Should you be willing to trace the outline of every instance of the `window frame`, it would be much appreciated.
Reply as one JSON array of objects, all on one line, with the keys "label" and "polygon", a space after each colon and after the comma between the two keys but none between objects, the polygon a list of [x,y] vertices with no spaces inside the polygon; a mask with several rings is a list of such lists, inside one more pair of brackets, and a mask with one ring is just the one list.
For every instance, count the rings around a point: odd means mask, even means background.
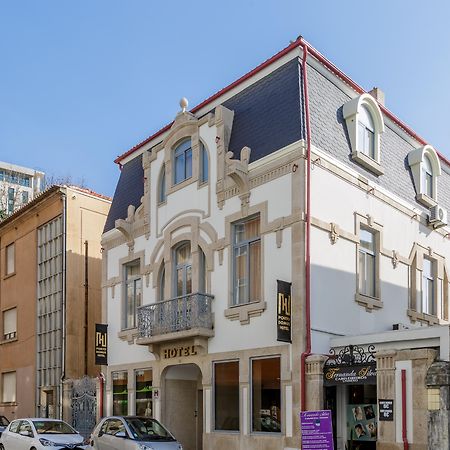
[{"label": "window frame", "polygon": [[[2,320],[3,342],[8,342],[17,340],[17,306],[14,306],[14,307],[6,309],[2,311]],[[6,333],[9,335],[13,334],[13,336],[7,337],[5,332],[5,315],[14,310],[15,310],[15,316],[16,314],[15,323],[15,331],[10,331],[12,332]]]},{"label": "window frame", "polygon": [[[5,246],[5,277],[13,276],[16,272],[15,268],[16,266],[16,255],[15,242],[13,242]],[[12,250],[12,258],[11,260],[12,268],[10,268],[9,261],[9,251]]]},{"label": "window frame", "polygon": [[[138,308],[142,305],[143,289],[143,279],[141,267],[141,261],[139,257],[134,260],[128,262],[122,265],[123,275],[123,299],[122,310],[121,331],[123,331],[137,328],[138,324],[137,314]],[[134,291],[133,297],[135,314],[134,312],[134,323],[129,325],[128,320],[128,313],[127,313],[129,304],[128,297],[128,285],[133,284]],[[134,265],[138,267],[139,274],[133,275],[130,277],[128,277],[127,272],[127,267],[134,267]],[[136,287],[137,281],[140,281],[140,301],[138,301],[136,291],[137,291]]]},{"label": "window frame", "polygon": [[[240,434],[241,430],[241,404],[242,402],[240,384],[240,378],[241,364],[239,359],[232,359],[228,360],[222,360],[212,361],[212,411],[212,427],[213,431],[219,433],[223,433]],[[216,370],[216,365],[226,363],[238,363],[238,430],[225,430],[216,428]]]},{"label": "window frame", "polygon": [[[263,257],[262,250],[261,227],[261,218],[260,214],[254,214],[232,223],[231,243],[232,249],[231,253],[232,257],[232,302],[231,306],[240,306],[262,301],[262,298],[258,299],[250,299],[251,274],[250,265],[250,248],[252,243],[259,242],[260,244],[260,250],[259,279],[258,283],[261,284],[262,280],[262,263],[261,261]],[[240,302],[236,301],[237,295],[236,293],[237,289],[237,267],[236,258],[238,255],[236,254],[237,250],[245,247],[246,251],[246,263],[245,261],[247,275],[246,292],[245,297],[248,301]],[[236,230],[239,225],[242,225],[255,219],[255,218],[259,218],[259,225],[258,236],[253,238],[244,240],[236,244]],[[260,292],[262,292],[261,287],[259,288]]]},{"label": "window frame", "polygon": [[[187,180],[192,179],[193,175],[193,147],[191,138],[189,138],[181,141],[174,147],[173,152],[173,186],[179,185]],[[178,180],[177,162],[178,158],[182,158],[183,162],[183,171],[182,175]],[[186,155],[190,153],[190,165],[187,161]]]},{"label": "window frame", "polygon": [[[282,436],[284,435],[286,418],[283,409],[284,409],[283,400],[283,388],[281,380],[282,366],[282,358],[280,354],[274,354],[276,355],[256,356],[250,358],[249,363],[249,378],[250,400],[250,405],[249,412],[250,416],[249,427],[249,431],[251,435],[261,435]],[[253,369],[253,361],[262,360],[266,360],[269,359],[278,359],[280,368],[279,378],[280,410],[280,432],[259,431],[253,429]]]},{"label": "window frame", "polygon": [[[365,307],[367,312],[371,312],[375,309],[379,309],[383,307],[383,303],[381,297],[381,264],[382,242],[383,226],[375,221],[369,216],[356,213],[356,218],[355,233],[358,238],[356,245],[356,287],[355,300],[360,306]],[[374,285],[373,296],[361,290],[361,273],[360,254],[370,254],[367,250],[362,247],[361,242],[361,231],[370,232],[373,236],[373,245],[374,267]]]},{"label": "window frame", "polygon": [[[408,162],[411,172],[416,193],[416,200],[423,205],[430,208],[434,206],[438,203],[438,179],[442,172],[439,158],[434,148],[429,145],[425,145],[408,153]],[[430,175],[431,179],[431,184],[430,188],[431,192],[427,191],[426,174]],[[428,171],[427,165],[427,161],[430,166]]]},{"label": "window frame", "polygon": [[[1,404],[16,404],[17,400],[17,375],[16,371],[12,370],[8,370],[10,371],[5,371],[1,373]],[[5,400],[5,376],[9,374],[14,374],[14,382],[15,386],[14,399],[12,400]]]},{"label": "window frame", "polygon": [[[384,122],[382,113],[377,101],[369,93],[364,93],[343,105],[343,116],[345,121],[351,148],[351,159],[377,176],[383,175],[384,171],[381,165],[381,135],[385,130]],[[373,134],[372,145],[373,147],[372,152],[367,152],[364,145],[365,140],[361,138],[361,126],[363,126],[365,131],[369,130]],[[371,130],[363,120],[366,114],[371,119],[373,130]],[[366,135],[363,132],[362,136]]]}]

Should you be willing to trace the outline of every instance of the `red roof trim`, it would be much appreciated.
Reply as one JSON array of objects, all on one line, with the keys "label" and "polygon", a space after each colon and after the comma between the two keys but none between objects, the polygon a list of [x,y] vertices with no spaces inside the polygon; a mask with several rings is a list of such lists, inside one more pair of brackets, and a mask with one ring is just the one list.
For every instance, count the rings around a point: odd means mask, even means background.
[{"label": "red roof trim", "polygon": [[[307,46],[308,52],[333,73],[341,79],[357,92],[361,94],[367,92],[350,78],[300,36],[296,40],[279,52],[259,65],[255,68],[241,77],[237,80],[219,91],[202,102],[190,111],[194,113],[253,76],[297,47]],[[380,107],[384,114],[388,117],[408,134],[424,146],[428,143],[384,106],[380,104]],[[115,159],[114,161],[117,165],[124,159],[143,146],[169,129],[173,125],[173,121],[149,137]],[[436,150],[439,157],[442,161],[450,167],[450,161]]]}]

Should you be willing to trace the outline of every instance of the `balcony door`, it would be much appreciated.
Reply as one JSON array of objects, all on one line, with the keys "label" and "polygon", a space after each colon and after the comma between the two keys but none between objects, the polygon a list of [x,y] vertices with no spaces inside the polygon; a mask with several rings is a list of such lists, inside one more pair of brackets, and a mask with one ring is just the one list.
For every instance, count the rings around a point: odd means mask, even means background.
[{"label": "balcony door", "polygon": [[191,247],[189,241],[178,246],[175,250],[175,280],[174,278],[175,286],[175,297],[185,296],[192,293],[192,260]]}]

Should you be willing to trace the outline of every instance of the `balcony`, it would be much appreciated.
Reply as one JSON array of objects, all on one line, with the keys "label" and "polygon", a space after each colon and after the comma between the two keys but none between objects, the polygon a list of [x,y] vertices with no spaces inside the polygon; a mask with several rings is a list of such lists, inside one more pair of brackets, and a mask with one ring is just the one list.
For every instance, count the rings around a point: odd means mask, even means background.
[{"label": "balcony", "polygon": [[184,296],[178,297],[160,302],[144,305],[138,308],[138,344],[147,345],[173,341],[181,339],[198,337],[207,338],[214,336],[213,324],[212,301],[214,297],[210,295],[201,293],[194,293]]}]

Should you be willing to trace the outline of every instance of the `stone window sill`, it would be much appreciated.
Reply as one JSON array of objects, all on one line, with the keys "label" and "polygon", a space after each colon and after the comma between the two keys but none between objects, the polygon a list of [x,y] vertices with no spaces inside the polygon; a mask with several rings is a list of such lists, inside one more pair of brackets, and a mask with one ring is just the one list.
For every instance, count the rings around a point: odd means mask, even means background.
[{"label": "stone window sill", "polygon": [[427,195],[422,193],[420,193],[416,195],[416,197],[417,201],[425,206],[430,208],[436,205],[437,203],[436,201]]},{"label": "stone window sill", "polygon": [[438,317],[429,314],[418,312],[414,310],[408,309],[407,313],[413,323],[414,322],[418,321],[424,323],[425,323],[431,326],[432,325],[436,325],[440,324],[440,321]]},{"label": "stone window sill", "polygon": [[377,161],[373,159],[361,152],[357,151],[356,151],[352,153],[352,160],[356,162],[364,167],[371,172],[378,176],[384,174],[384,171],[381,166]]},{"label": "stone window sill", "polygon": [[364,306],[365,307],[367,312],[371,312],[375,309],[381,309],[383,306],[383,302],[378,298],[365,295],[356,292],[355,296],[355,300],[360,306]]},{"label": "stone window sill", "polygon": [[132,329],[121,330],[123,331],[118,332],[118,338],[129,343],[127,344],[133,344],[139,333],[137,328],[130,328]]},{"label": "stone window sill", "polygon": [[231,306],[224,311],[224,316],[230,320],[239,320],[242,325],[249,324],[251,316],[252,317],[260,316],[264,311],[267,307],[266,301],[258,301],[239,305],[235,305]]},{"label": "stone window sill", "polygon": [[18,340],[17,335],[16,337],[9,339],[2,339],[4,340],[0,341],[0,345],[9,344],[7,343],[17,342]]}]

